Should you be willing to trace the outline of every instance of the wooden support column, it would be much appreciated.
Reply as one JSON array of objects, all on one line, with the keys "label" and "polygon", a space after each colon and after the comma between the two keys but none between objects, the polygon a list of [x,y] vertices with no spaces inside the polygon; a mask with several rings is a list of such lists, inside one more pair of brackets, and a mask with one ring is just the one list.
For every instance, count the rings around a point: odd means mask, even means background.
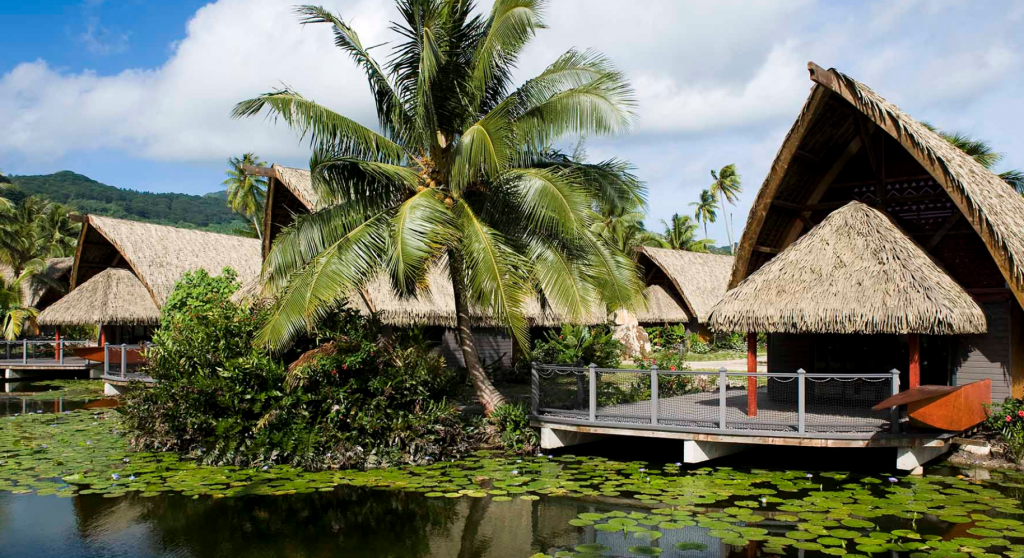
[{"label": "wooden support column", "polygon": [[[747,337],[747,372],[753,374],[757,373],[757,332],[748,332]],[[747,414],[752,417],[757,415],[757,378],[753,376],[749,376],[747,390]]]},{"label": "wooden support column", "polygon": [[919,335],[915,333],[908,334],[909,362],[909,389],[920,387],[920,339]]},{"label": "wooden support column", "polygon": [[61,342],[60,344],[61,338],[60,328],[58,325],[55,329],[55,360],[60,361],[61,359]]},{"label": "wooden support column", "polygon": [[106,325],[100,325],[99,340],[99,346],[104,347],[107,341],[106,336]]}]

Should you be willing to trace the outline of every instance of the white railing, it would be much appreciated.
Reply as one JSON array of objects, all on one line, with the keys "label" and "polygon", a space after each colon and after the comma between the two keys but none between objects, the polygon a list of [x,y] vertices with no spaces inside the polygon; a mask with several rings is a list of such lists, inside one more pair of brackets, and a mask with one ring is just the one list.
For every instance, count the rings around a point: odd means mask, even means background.
[{"label": "white railing", "polygon": [[731,372],[723,368],[715,372],[661,370],[656,367],[647,370],[599,368],[533,364],[531,377],[531,416],[538,420],[584,425],[618,426],[639,429],[696,432],[760,434],[805,437],[866,437],[882,431],[897,432],[899,423],[898,409],[894,407],[882,412],[871,411],[871,407],[899,391],[899,372],[855,374],[814,374],[799,370],[793,373],[763,373]]},{"label": "white railing", "polygon": [[[105,345],[104,350],[104,359],[103,378],[125,381],[132,380],[136,380],[146,382],[152,382],[153,380],[147,376],[133,372],[129,372],[129,368],[137,368],[139,364],[129,366],[128,361],[130,356],[137,354],[144,360],[144,355],[150,343],[142,342],[138,344]],[[117,375],[111,373],[111,363],[116,360],[118,371]]]},{"label": "white railing", "polygon": [[[2,353],[7,361],[19,361],[25,366],[31,362],[47,360],[59,362],[62,366],[65,362],[65,348],[79,346],[90,346],[94,343],[90,340],[27,340],[23,339],[14,341],[3,341],[4,347]],[[41,356],[38,349],[45,346],[54,348],[52,353],[46,352]]]}]

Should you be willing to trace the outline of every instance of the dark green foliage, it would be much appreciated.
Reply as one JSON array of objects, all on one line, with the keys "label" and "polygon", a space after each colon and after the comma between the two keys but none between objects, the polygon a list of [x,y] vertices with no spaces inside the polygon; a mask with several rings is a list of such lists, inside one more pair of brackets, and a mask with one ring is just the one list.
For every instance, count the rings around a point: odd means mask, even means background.
[{"label": "dark green foliage", "polygon": [[[605,377],[598,382],[598,405],[603,406],[651,400],[651,376],[647,373],[623,372],[614,374],[619,375],[617,379],[609,378],[607,374],[601,374]],[[658,380],[659,394],[660,399],[700,391],[693,376],[659,374]]]},{"label": "dark green foliage", "polygon": [[1024,456],[1024,399],[1017,399],[1010,397],[1001,402],[991,405],[988,410],[989,416],[985,424],[988,429],[1000,435],[1005,445],[1004,451],[1008,460],[1018,464]]},{"label": "dark green foliage", "polygon": [[530,426],[526,407],[521,404],[506,404],[498,406],[488,418],[498,429],[500,443],[505,451],[515,454],[524,454],[531,453],[536,449],[539,442],[538,432]]},{"label": "dark green foliage", "polygon": [[107,185],[70,171],[63,171],[52,174],[31,176],[14,176],[10,177],[24,196],[37,195],[52,201],[66,204],[81,212],[190,228],[197,228],[230,234],[236,228],[245,227],[245,220],[235,215],[227,205],[223,193],[219,192],[214,195],[199,196],[176,193],[153,193],[122,189]]},{"label": "dark green foliage", "polygon": [[469,449],[467,430],[459,413],[443,399],[463,381],[423,344],[404,337],[382,339],[380,326],[344,309],[320,329],[317,337],[303,342],[314,349],[306,352],[287,371],[283,363],[252,343],[264,317],[262,311],[242,308],[228,300],[237,287],[234,273],[227,269],[219,278],[200,270],[182,277],[167,303],[150,355],[149,373],[159,382],[151,389],[135,388],[120,405],[136,447],[166,449],[194,454],[205,463],[249,466],[284,462],[312,469],[353,466],[383,466],[455,457]]},{"label": "dark green foliage", "polygon": [[542,364],[571,364],[581,366],[594,364],[602,368],[617,368],[621,363],[622,344],[613,338],[609,327],[601,325],[592,327],[582,326],[564,325],[559,331],[546,331],[544,340],[535,342],[532,360]]},{"label": "dark green foliage", "polygon": [[677,349],[681,343],[684,347],[685,354],[687,344],[687,334],[685,325],[681,324],[676,324],[671,326],[653,326],[644,328],[648,335],[653,350],[656,351],[662,349]]}]

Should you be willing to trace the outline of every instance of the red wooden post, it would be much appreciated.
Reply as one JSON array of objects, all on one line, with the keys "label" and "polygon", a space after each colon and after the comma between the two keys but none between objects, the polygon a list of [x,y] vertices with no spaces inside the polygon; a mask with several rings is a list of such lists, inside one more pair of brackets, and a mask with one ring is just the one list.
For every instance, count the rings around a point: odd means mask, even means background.
[{"label": "red wooden post", "polygon": [[920,340],[919,335],[915,333],[908,334],[909,362],[909,388],[912,389],[920,386]]},{"label": "red wooden post", "polygon": [[60,341],[61,341],[60,329],[58,325],[55,329],[55,360],[60,361],[61,345]]},{"label": "red wooden post", "polygon": [[100,325],[100,329],[99,346],[103,348],[106,344],[106,328],[104,325]]},{"label": "red wooden post", "polygon": [[[747,372],[753,374],[757,374],[757,336],[756,332],[748,332],[747,337]],[[752,417],[757,415],[757,378],[754,376],[748,376],[747,409],[747,414]]]}]

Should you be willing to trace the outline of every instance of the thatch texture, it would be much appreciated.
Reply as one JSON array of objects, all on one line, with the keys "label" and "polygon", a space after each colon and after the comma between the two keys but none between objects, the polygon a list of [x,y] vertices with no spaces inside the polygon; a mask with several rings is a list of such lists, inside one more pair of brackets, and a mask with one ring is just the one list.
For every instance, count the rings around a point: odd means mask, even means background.
[{"label": "thatch texture", "polygon": [[[35,277],[22,284],[22,292],[23,302],[31,307],[37,307],[41,299],[49,292],[55,289],[54,283],[65,283],[73,265],[74,258],[70,257],[50,258],[46,260],[45,267],[41,273],[42,277]],[[13,268],[6,265],[0,265],[0,274],[8,283],[16,279]],[[58,296],[63,292],[58,290],[54,296]]]},{"label": "thatch texture", "polygon": [[277,178],[288,190],[292,192],[309,211],[313,211],[318,207],[319,198],[312,186],[311,179],[311,173],[307,170],[288,167],[276,164],[272,164],[271,168]]},{"label": "thatch texture", "polygon": [[650,285],[645,289],[646,307],[636,312],[635,316],[640,324],[671,324],[686,323],[690,321],[691,315],[670,291],[661,285]]},{"label": "thatch texture", "polygon": [[807,66],[815,84],[805,106],[780,149],[750,212],[730,284],[737,285],[756,267],[750,264],[767,218],[770,205],[780,190],[780,182],[792,166],[801,137],[814,123],[815,119],[823,121],[835,114],[820,108],[829,102],[826,97],[839,99],[843,105],[852,107],[900,143],[943,188],[985,243],[991,255],[1019,301],[1024,302],[1024,199],[995,174],[863,84],[834,69],[826,71],[812,62]]},{"label": "thatch texture", "polygon": [[109,268],[96,275],[50,306],[38,315],[38,324],[55,326],[74,325],[155,325],[159,323],[160,311],[144,285],[129,269]]},{"label": "thatch texture", "polygon": [[670,278],[692,315],[696,316],[700,323],[706,323],[711,309],[725,294],[733,264],[732,256],[648,247],[641,247],[636,249],[648,257],[654,263]]},{"label": "thatch texture", "polygon": [[[255,239],[91,215],[86,218],[82,238],[86,240],[89,230],[99,232],[116,250],[118,254],[131,267],[158,307],[162,307],[177,281],[187,272],[201,269],[218,276],[225,267],[230,267],[238,273],[239,280],[244,283],[259,276],[261,264],[260,242]],[[91,249],[89,241],[80,246],[72,288],[76,287],[81,273],[79,269],[82,259],[88,257],[83,252]]]},{"label": "thatch texture", "polygon": [[711,312],[710,326],[718,330],[780,333],[895,334],[913,333],[942,335],[985,333],[987,329],[985,315],[976,302],[885,214],[859,202],[852,202],[830,214],[825,220],[727,293]]}]

